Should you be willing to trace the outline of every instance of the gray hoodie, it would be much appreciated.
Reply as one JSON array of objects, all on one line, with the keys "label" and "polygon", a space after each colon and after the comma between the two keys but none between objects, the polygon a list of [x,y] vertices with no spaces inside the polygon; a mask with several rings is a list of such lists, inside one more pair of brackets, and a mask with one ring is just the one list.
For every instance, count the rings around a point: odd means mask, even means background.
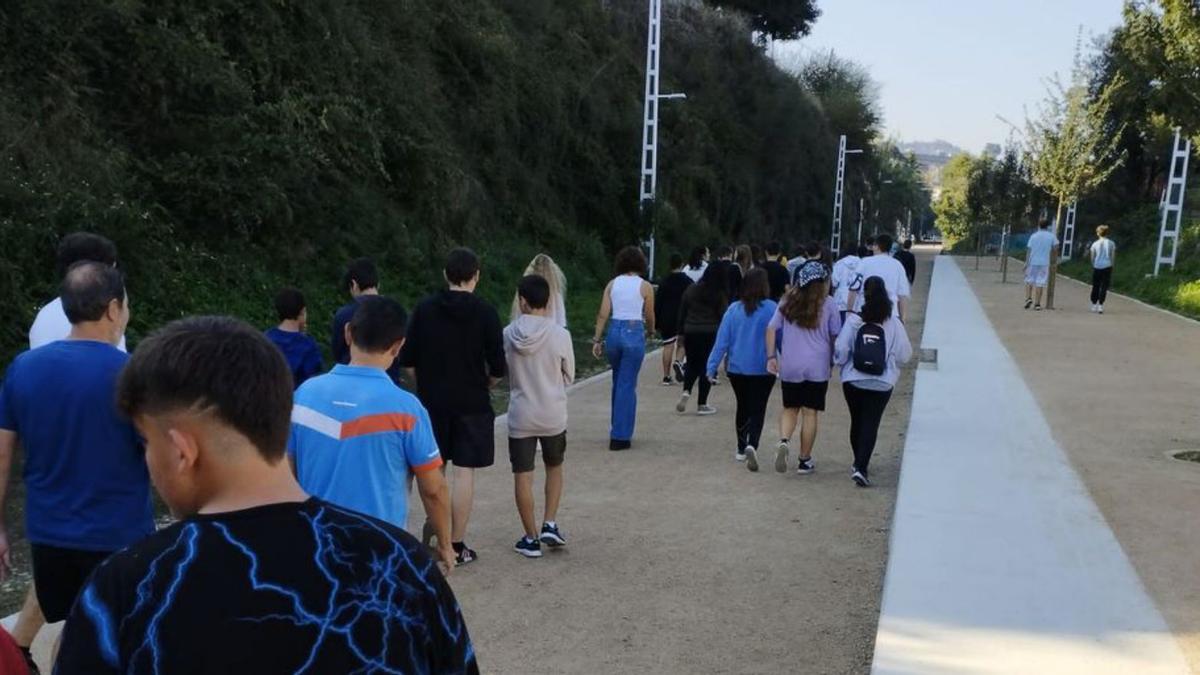
[{"label": "gray hoodie", "polygon": [[575,374],[574,352],[570,333],[551,318],[524,313],[504,330],[504,348],[509,368],[510,398],[507,421],[511,438],[547,437],[559,435],[567,430],[567,403],[566,386],[573,382]]}]

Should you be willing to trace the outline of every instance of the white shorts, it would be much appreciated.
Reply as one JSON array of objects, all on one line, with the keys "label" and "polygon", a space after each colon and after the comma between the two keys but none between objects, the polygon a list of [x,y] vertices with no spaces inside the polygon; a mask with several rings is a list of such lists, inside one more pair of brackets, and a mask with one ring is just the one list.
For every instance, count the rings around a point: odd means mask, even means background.
[{"label": "white shorts", "polygon": [[1030,265],[1026,267],[1025,279],[1025,283],[1040,288],[1046,288],[1049,277],[1049,266],[1041,265]]}]

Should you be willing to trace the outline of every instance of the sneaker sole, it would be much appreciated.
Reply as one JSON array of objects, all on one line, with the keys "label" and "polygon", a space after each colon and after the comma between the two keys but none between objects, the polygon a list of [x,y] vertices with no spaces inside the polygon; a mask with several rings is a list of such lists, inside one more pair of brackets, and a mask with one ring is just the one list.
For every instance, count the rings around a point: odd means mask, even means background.
[{"label": "sneaker sole", "polygon": [[852,480],[858,487],[863,488],[869,487],[870,483],[867,479],[857,476],[852,476]]},{"label": "sneaker sole", "polygon": [[708,416],[715,415],[717,411],[715,410],[698,410],[696,414],[699,416]]},{"label": "sneaker sole", "polygon": [[542,536],[539,540],[541,543],[551,548],[560,548],[566,546],[566,541],[562,539],[556,539],[549,536]]},{"label": "sneaker sole", "polygon": [[514,551],[524,557],[529,558],[539,558],[543,556],[543,554],[540,550],[534,551],[530,551],[514,547]]},{"label": "sneaker sole", "polygon": [[748,449],[746,456],[746,467],[751,472],[758,472],[759,467],[756,450]]},{"label": "sneaker sole", "polygon": [[781,444],[777,446],[775,464],[774,466],[777,473],[785,473],[787,470],[787,466],[788,446]]},{"label": "sneaker sole", "polygon": [[677,404],[675,408],[678,413],[683,413],[686,411],[688,399],[683,397]]},{"label": "sneaker sole", "polygon": [[797,468],[797,475],[809,475],[815,472],[815,468],[811,468],[805,469]]}]

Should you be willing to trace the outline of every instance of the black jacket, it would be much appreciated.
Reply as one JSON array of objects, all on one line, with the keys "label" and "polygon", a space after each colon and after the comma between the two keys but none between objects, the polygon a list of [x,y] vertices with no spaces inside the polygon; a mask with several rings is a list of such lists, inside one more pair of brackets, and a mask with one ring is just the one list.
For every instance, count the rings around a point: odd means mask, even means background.
[{"label": "black jacket", "polygon": [[422,403],[432,414],[476,414],[491,411],[489,378],[503,378],[507,373],[500,319],[495,309],[472,293],[443,290],[421,301],[413,311],[400,361],[403,366],[415,368],[417,394]]},{"label": "black jacket", "polygon": [[900,262],[904,268],[910,285],[915,281],[916,263],[915,256],[910,251],[903,249],[899,249],[893,256],[896,260]]},{"label": "black jacket", "polygon": [[[357,298],[338,309],[334,316],[331,332],[331,352],[336,364],[349,364],[351,356],[349,347],[344,336],[345,325],[350,322],[358,306]],[[398,358],[387,370],[388,374],[395,383],[400,384],[401,380],[401,369],[400,362]]]},{"label": "black jacket", "polygon": [[776,260],[769,260],[761,266],[767,272],[770,288],[771,298],[777,302],[782,298],[790,281],[790,277],[786,268]]},{"label": "black jacket", "polygon": [[678,317],[683,294],[692,283],[692,279],[682,272],[674,272],[661,280],[656,291],[655,304],[656,326],[661,336],[665,339],[679,334]]}]

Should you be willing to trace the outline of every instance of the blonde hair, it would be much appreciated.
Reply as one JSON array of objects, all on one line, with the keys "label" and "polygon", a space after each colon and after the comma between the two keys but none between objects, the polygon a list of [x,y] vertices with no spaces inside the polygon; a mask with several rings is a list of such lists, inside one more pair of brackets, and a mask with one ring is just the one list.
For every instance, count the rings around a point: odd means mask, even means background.
[{"label": "blonde hair", "polygon": [[[560,325],[566,327],[565,304],[566,278],[560,267],[547,254],[539,253],[533,258],[524,271],[523,276],[537,275],[546,279],[550,289],[550,299],[547,306],[551,313],[551,317],[556,319]],[[511,321],[516,321],[521,314],[519,294],[514,294],[511,312]]]},{"label": "blonde hair", "polygon": [[1096,228],[1096,232],[1097,236],[1102,237],[1107,237],[1109,230],[1109,226],[1105,225],[1101,225]]}]

